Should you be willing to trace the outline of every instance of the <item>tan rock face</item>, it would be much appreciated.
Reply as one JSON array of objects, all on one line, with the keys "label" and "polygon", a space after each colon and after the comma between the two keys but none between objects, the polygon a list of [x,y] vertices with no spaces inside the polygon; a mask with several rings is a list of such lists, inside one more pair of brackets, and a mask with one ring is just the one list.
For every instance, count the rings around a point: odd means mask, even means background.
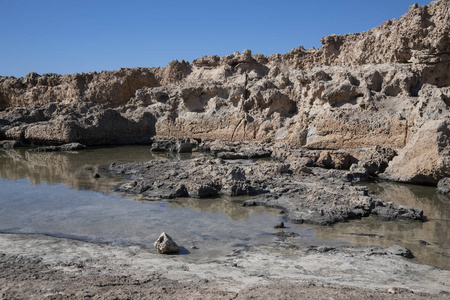
[{"label": "tan rock face", "polygon": [[246,50],[221,57],[213,55],[194,60],[192,64],[184,61],[171,61],[166,68],[140,68],[106,72],[65,75],[31,73],[23,78],[0,77],[0,139],[12,139],[26,142],[62,144],[72,142],[78,142],[90,145],[100,144],[148,142],[152,136],[237,141],[257,141],[286,143],[292,146],[331,150],[380,146],[396,149],[404,148],[417,131],[428,123],[450,118],[450,75],[449,0],[436,0],[425,6],[411,6],[408,12],[398,20],[388,21],[366,32],[339,36],[333,35],[322,39],[323,47],[317,50],[297,48],[283,55],[275,54],[268,57]]},{"label": "tan rock face", "polygon": [[114,106],[126,102],[133,96],[136,89],[146,86],[160,86],[158,78],[162,78],[161,70],[152,68],[137,68],[135,69],[123,69],[111,72],[105,71],[100,72],[65,75],[51,74],[46,74],[40,75],[36,73],[29,73],[25,78],[4,77],[0,77],[0,109],[5,109],[9,107],[33,107],[45,105],[51,103],[62,103],[66,104],[80,102],[85,102],[95,104],[105,104]]},{"label": "tan rock face", "polygon": [[398,157],[394,158],[382,176],[385,178],[400,181],[419,183],[432,183],[437,184],[439,180],[447,176],[450,172],[450,124],[446,121],[438,120],[436,121],[430,121],[423,125],[414,135],[408,143],[399,153]]},{"label": "tan rock face", "polygon": [[[341,35],[331,35],[321,39],[323,47],[316,51],[306,50],[300,47],[282,56],[281,60],[285,60],[299,68],[311,68],[317,65],[348,66],[355,66],[367,64],[400,63],[411,63],[414,70],[420,71],[428,70],[422,74],[422,81],[440,86],[448,86],[450,78],[448,73],[450,45],[448,33],[450,29],[449,0],[432,1],[428,6],[412,5],[407,13],[398,20],[389,20],[377,27],[365,32]],[[430,75],[434,72],[436,76]]]}]

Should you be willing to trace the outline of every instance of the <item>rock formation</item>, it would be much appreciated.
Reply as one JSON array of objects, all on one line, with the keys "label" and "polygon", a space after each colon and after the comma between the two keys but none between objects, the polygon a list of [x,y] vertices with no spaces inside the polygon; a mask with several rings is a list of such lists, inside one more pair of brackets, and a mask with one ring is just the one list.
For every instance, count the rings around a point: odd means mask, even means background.
[{"label": "rock formation", "polygon": [[[0,139],[14,140],[26,143],[57,145],[76,142],[88,145],[151,143],[151,138],[189,138],[199,140],[253,141],[284,144],[295,147],[326,150],[372,148],[376,146],[395,149],[399,154],[388,168],[386,177],[411,182],[436,184],[441,178],[449,176],[448,131],[438,131],[438,140],[430,138],[429,154],[426,160],[410,160],[416,156],[422,135],[434,125],[450,118],[450,4],[449,0],[436,0],[425,6],[412,5],[406,14],[397,20],[390,20],[366,32],[323,37],[321,49],[297,48],[286,54],[254,55],[249,50],[224,56],[205,56],[190,63],[183,61],[173,61],[164,68],[140,68],[67,75],[29,73],[25,78],[0,77]],[[382,168],[371,169],[372,175],[381,173],[386,167],[384,162]],[[420,161],[420,167],[411,164]],[[324,154],[323,161],[327,162],[328,157]],[[416,170],[408,173],[405,168]]]},{"label": "rock formation", "polygon": [[277,162],[233,161],[202,156],[189,160],[154,160],[146,162],[123,164],[112,164],[108,170],[113,174],[126,176],[132,180],[117,186],[116,191],[141,195],[148,200],[156,200],[186,197],[199,198],[210,198],[222,195],[233,196],[253,195],[259,197],[243,202],[245,206],[261,205],[283,209],[287,219],[297,223],[310,223],[324,225],[374,215],[384,220],[396,220],[400,219],[417,220],[426,220],[421,209],[396,205],[392,203],[387,203],[369,196],[367,188],[360,186],[352,186],[348,179],[348,171],[330,170],[318,167],[311,168],[304,166],[303,167]]}]

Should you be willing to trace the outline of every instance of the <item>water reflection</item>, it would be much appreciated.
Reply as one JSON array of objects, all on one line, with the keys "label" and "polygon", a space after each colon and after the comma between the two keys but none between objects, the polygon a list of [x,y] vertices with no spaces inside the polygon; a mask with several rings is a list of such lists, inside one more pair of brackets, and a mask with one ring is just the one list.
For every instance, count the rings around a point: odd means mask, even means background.
[{"label": "water reflection", "polygon": [[[175,201],[170,201],[168,206],[174,209],[183,208],[189,208],[196,211],[215,214],[218,213],[222,213],[229,217],[232,220],[248,220],[250,211],[242,207],[242,201],[249,198],[239,197],[235,197],[233,200],[229,197],[225,197],[221,198],[205,199],[187,198],[183,199],[179,199]],[[279,210],[273,209],[268,209],[261,207],[255,207],[255,210],[261,212],[265,211],[267,212],[272,211],[273,214],[277,215]]]},{"label": "water reflection", "polygon": [[[4,180],[28,179],[32,184],[57,184],[62,183],[66,186],[80,190],[93,190],[105,193],[109,193],[114,185],[122,179],[109,177],[105,170],[112,162],[122,163],[122,162],[145,161],[157,159],[185,159],[191,157],[192,154],[177,154],[155,153],[150,152],[150,147],[146,146],[130,146],[128,147],[116,147],[96,149],[91,149],[78,152],[55,152],[45,153],[29,152],[22,149],[14,150],[0,150],[0,177]],[[101,174],[101,178],[93,178],[96,173]]]},{"label": "water reflection", "polygon": [[[266,210],[261,207],[245,209],[245,213],[230,217],[222,211],[198,211],[182,205],[171,206],[170,202],[137,202],[116,194],[105,194],[97,192],[70,189],[63,185],[33,185],[27,180],[0,181],[0,232],[23,233],[42,233],[54,236],[82,239],[87,241],[126,244],[137,244],[146,246],[152,251],[152,245],[161,232],[167,232],[181,245],[187,248],[195,244],[199,249],[189,254],[189,259],[208,259],[229,253],[236,244],[251,246],[270,243],[273,238],[273,224],[279,221],[279,214],[274,210]],[[236,210],[232,208],[227,212],[232,214]],[[235,207],[241,206],[234,202]]]},{"label": "water reflection", "polygon": [[317,235],[323,238],[341,238],[358,245],[372,245],[376,244],[385,247],[397,244],[412,250],[419,262],[450,269],[450,198],[437,193],[435,188],[402,184],[389,182],[380,182],[368,185],[375,197],[394,202],[398,204],[422,208],[429,221],[424,223],[404,221],[392,222],[381,222],[374,217],[350,222],[337,224],[332,227],[322,227],[316,228]]}]

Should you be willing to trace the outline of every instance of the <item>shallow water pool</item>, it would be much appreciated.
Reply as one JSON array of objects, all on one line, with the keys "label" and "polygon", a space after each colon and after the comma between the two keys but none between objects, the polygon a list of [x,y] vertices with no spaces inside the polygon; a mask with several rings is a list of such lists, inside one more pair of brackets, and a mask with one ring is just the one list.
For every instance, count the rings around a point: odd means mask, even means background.
[{"label": "shallow water pool", "polygon": [[[92,149],[71,153],[36,153],[23,150],[0,150],[0,232],[17,233],[39,233],[62,237],[74,238],[94,242],[146,245],[153,252],[152,245],[160,233],[164,231],[173,237],[182,247],[182,254],[190,254],[185,257],[194,260],[211,259],[225,254],[236,248],[280,242],[274,234],[281,231],[272,227],[283,219],[279,210],[260,207],[241,207],[244,198],[184,199],[156,202],[142,201],[138,198],[111,192],[114,186],[125,179],[109,176],[105,169],[113,162],[147,161],[153,159],[189,159],[192,155],[172,156],[166,153],[152,154],[148,145]],[[403,185],[392,183],[379,183],[368,186],[375,192],[373,196],[398,203],[422,208],[431,221],[425,223],[415,222],[384,222],[371,218],[337,224],[330,227],[291,224],[287,222],[285,231],[296,232],[298,236],[289,240],[299,246],[348,244],[389,246],[397,244],[411,249],[419,262],[450,269],[450,246],[449,241],[450,199],[436,194],[433,188]],[[94,174],[100,174],[100,178],[94,178]],[[199,248],[193,250],[191,246]]]}]

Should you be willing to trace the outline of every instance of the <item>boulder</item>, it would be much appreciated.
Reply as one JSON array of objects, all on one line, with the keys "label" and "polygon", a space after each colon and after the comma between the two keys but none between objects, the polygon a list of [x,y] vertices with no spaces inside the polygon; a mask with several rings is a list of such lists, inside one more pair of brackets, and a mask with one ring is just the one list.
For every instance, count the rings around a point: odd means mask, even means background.
[{"label": "boulder", "polygon": [[179,254],[180,250],[180,248],[172,238],[164,232],[163,232],[155,242],[154,245],[155,248],[159,254]]},{"label": "boulder", "polygon": [[433,120],[426,123],[415,133],[411,139],[403,149],[399,151],[399,155],[393,158],[385,172],[379,176],[383,178],[397,181],[424,184],[432,184],[436,185],[442,178],[450,176],[450,122],[442,120]]},{"label": "boulder", "polygon": [[367,151],[362,159],[360,159],[357,165],[359,169],[360,168],[365,169],[367,174],[374,176],[378,175],[379,173],[383,173],[388,166],[390,161],[397,155],[396,151],[390,148],[380,146],[376,145],[374,148]]}]

